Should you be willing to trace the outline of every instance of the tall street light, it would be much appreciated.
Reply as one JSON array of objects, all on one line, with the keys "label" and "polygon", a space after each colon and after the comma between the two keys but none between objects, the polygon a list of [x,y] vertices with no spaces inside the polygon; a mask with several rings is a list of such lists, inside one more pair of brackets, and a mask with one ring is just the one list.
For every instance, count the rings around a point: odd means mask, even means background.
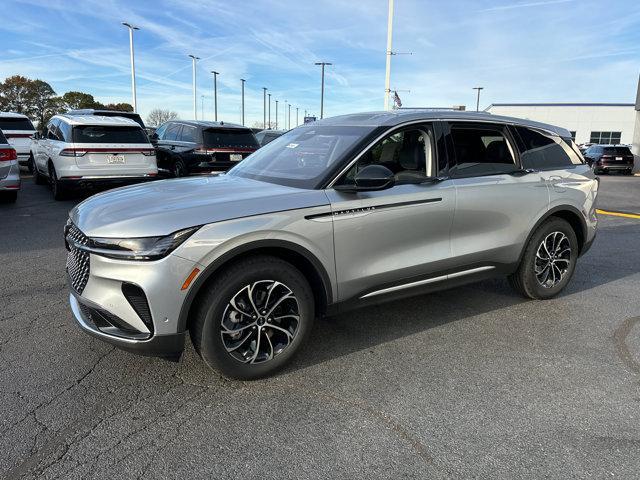
[{"label": "tall street light", "polygon": [[315,65],[320,65],[321,67],[321,96],[320,115],[321,119],[323,118],[323,114],[324,94],[324,84],[325,70],[325,66],[328,66],[333,64],[329,62],[316,62]]},{"label": "tall street light", "polygon": [[133,30],[139,30],[139,28],[131,24],[126,22],[122,22],[122,25],[126,26],[129,30],[130,50],[131,75],[132,93],[132,101],[133,111],[137,113],[137,99],[136,90],[135,67],[134,45],[133,40]]},{"label": "tall street light", "polygon": [[192,79],[193,101],[193,111],[194,119],[197,120],[197,94],[196,71],[196,62],[201,58],[190,54],[188,55],[192,60]]},{"label": "tall street light", "polygon": [[484,87],[473,87],[474,90],[477,90],[477,98],[476,113],[477,111],[478,113],[479,109],[480,91],[484,89]]},{"label": "tall street light", "polygon": [[386,60],[385,83],[384,106],[385,111],[389,109],[390,84],[391,66],[391,56],[393,55],[392,48],[392,34],[393,24],[394,4],[394,0],[388,0],[388,20],[387,43]]},{"label": "tall street light", "polygon": [[262,87],[263,91],[263,128],[265,129],[267,128],[266,123],[267,110],[266,103],[266,95],[267,89],[266,87]]},{"label": "tall street light", "polygon": [[299,124],[299,107],[296,107],[296,128]]},{"label": "tall street light", "polygon": [[288,107],[288,128],[291,129],[291,104],[289,104]]},{"label": "tall street light", "polygon": [[205,96],[203,95],[201,95],[201,119],[204,120],[204,100]]},{"label": "tall street light", "polygon": [[277,131],[278,127],[278,105],[279,101],[277,100],[275,100],[275,128]]},{"label": "tall street light", "polygon": [[288,100],[285,99],[285,106],[283,114],[283,120],[284,128],[288,130],[287,123],[286,112],[287,110]]},{"label": "tall street light", "polygon": [[242,122],[241,122],[244,127],[245,124],[245,100],[244,96],[245,92],[245,84],[246,80],[245,79],[241,79],[242,91],[242,115],[241,113]]},{"label": "tall street light", "polygon": [[268,129],[271,129],[271,93],[268,93]]},{"label": "tall street light", "polygon": [[218,114],[217,89],[217,75],[219,75],[219,72],[215,71],[211,71],[211,72],[214,76],[214,121],[218,122]]}]

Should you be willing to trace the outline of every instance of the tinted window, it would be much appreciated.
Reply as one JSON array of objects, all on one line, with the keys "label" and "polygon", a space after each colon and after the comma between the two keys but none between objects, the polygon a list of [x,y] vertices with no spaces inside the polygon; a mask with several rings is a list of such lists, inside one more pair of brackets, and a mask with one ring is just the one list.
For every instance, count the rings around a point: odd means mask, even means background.
[{"label": "tinted window", "polygon": [[173,124],[169,126],[168,126],[163,138],[165,140],[171,141],[176,140],[176,142],[179,137],[182,126],[183,125],[177,124]]},{"label": "tinted window", "polygon": [[606,155],[630,155],[632,154],[628,147],[604,147],[602,152]]},{"label": "tinted window", "polygon": [[236,175],[263,181],[302,188],[316,188],[323,179],[352,152],[374,131],[374,127],[314,126],[314,123],[294,129],[279,137],[249,156],[229,171],[228,175]]},{"label": "tinted window", "polygon": [[515,162],[502,127],[459,125],[451,124],[451,137],[453,144],[456,164],[454,176],[476,176],[506,173],[516,170]]},{"label": "tinted window", "polygon": [[180,141],[186,142],[190,142],[194,143],[197,142],[197,128],[192,126],[184,125],[183,126],[182,131],[180,137]]},{"label": "tinted window", "polygon": [[31,131],[35,130],[30,120],[26,118],[0,117],[0,130],[29,130]]},{"label": "tinted window", "polygon": [[59,126],[60,120],[58,119],[54,119],[52,120],[51,120],[47,127],[47,139],[54,140],[61,140],[61,138],[57,135],[59,135],[58,124]]},{"label": "tinted window", "polygon": [[544,170],[565,168],[571,166],[575,163],[581,163],[579,159],[572,161],[564,146],[562,138],[524,127],[515,127],[520,140],[521,157],[522,167],[526,169]]},{"label": "tinted window", "polygon": [[59,135],[63,141],[68,142],[72,142],[72,137],[71,133],[72,129],[71,125],[61,121],[59,125],[58,131]]},{"label": "tinted window", "polygon": [[155,134],[157,135],[158,139],[162,139],[165,132],[169,124],[166,124],[166,123],[162,125],[155,130]]},{"label": "tinted window", "polygon": [[138,127],[102,126],[75,126],[73,129],[73,139],[75,143],[114,143],[139,144],[148,143],[146,135],[142,128]]},{"label": "tinted window", "polygon": [[105,111],[95,112],[95,115],[111,117],[121,117],[130,119],[134,121],[144,128],[145,126],[141,118],[138,114],[134,113],[123,112],[111,111],[113,112]]},{"label": "tinted window", "polygon": [[257,141],[252,131],[248,129],[232,128],[234,129],[222,129],[217,128],[213,129],[207,129],[203,131],[203,140],[205,147],[214,148],[258,148],[259,146]]}]

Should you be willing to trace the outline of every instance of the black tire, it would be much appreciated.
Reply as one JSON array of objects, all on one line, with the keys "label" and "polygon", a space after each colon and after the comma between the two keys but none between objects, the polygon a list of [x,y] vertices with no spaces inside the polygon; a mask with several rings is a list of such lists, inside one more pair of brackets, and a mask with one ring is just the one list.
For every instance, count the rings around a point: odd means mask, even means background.
[{"label": "black tire", "polygon": [[[292,265],[278,258],[260,255],[249,257],[234,264],[220,272],[200,296],[194,316],[191,320],[190,333],[195,349],[208,366],[231,378],[247,380],[268,376],[280,369],[290,360],[310,333],[315,314],[314,297],[306,278]],[[287,311],[280,310],[281,320],[277,320],[278,313],[274,313],[270,324],[260,317],[237,315],[230,303],[234,298],[236,304],[245,308],[241,294],[249,286],[255,286],[257,282],[266,285],[274,281],[280,283],[279,290],[272,288],[279,298],[287,298],[277,307],[272,306],[273,298],[267,297],[268,309],[289,309],[297,306],[298,320],[292,329],[293,316],[286,316]],[[223,337],[230,343],[232,339],[229,334],[223,334],[223,322],[233,325],[233,314],[241,323],[247,323],[241,330],[248,332],[245,343],[232,354],[227,351]],[[262,306],[260,302],[265,300],[254,287],[253,303],[259,311]],[[293,333],[292,338],[269,326],[278,324]],[[243,363],[232,355],[244,358],[255,358],[258,363]],[[287,290],[294,296],[294,301],[286,294]],[[255,311],[252,307],[246,305],[246,311]],[[260,361],[264,354],[268,356],[266,360]],[[271,346],[271,358],[267,355]],[[286,340],[286,345],[278,342]],[[277,347],[282,346],[279,353]],[[246,347],[248,352],[242,350]]]},{"label": "black tire", "polygon": [[0,202],[5,203],[15,203],[17,199],[18,193],[17,191],[2,191],[4,192],[0,192]]},{"label": "black tire", "polygon": [[30,174],[34,174],[35,167],[33,155],[31,152],[30,155],[27,166],[28,170]]},{"label": "black tire", "polygon": [[43,185],[47,184],[47,178],[43,175],[40,172],[34,162],[33,167],[33,179],[35,184],[39,185]]},{"label": "black tire", "polygon": [[50,162],[49,167],[49,183],[51,187],[54,199],[58,201],[67,199],[67,190],[63,184],[59,180],[54,166]]},{"label": "black tire", "polygon": [[[579,251],[577,236],[570,224],[564,220],[556,217],[552,217],[536,229],[526,247],[517,271],[508,278],[514,289],[524,296],[533,299],[548,299],[553,297],[563,290],[570,280],[574,272]],[[570,246],[570,254],[556,257],[554,252],[553,258],[557,258],[558,265],[566,265],[566,271],[562,273],[558,272],[560,278],[558,282],[552,285],[543,286],[536,272],[536,261],[540,265],[545,261],[536,257],[539,248],[543,248],[542,242],[555,232],[563,233]],[[551,267],[555,280],[557,272]],[[549,282],[552,280],[549,275]],[[544,275],[540,274],[544,280]]]},{"label": "black tire", "polygon": [[627,170],[626,170],[625,174],[631,176],[629,175],[633,175],[633,170],[631,169]]},{"label": "black tire", "polygon": [[173,177],[177,178],[185,176],[187,172],[185,165],[183,161],[177,158],[174,162],[171,170]]}]

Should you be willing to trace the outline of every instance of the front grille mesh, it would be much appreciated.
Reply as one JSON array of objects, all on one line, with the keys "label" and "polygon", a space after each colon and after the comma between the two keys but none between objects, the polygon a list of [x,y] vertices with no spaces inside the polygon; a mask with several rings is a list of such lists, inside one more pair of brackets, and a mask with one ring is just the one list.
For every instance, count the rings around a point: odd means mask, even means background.
[{"label": "front grille mesh", "polygon": [[71,224],[68,229],[67,240],[69,247],[69,253],[67,258],[66,267],[72,287],[78,294],[82,293],[88,281],[90,268],[90,256],[88,252],[78,249],[74,244],[88,245],[89,240],[75,225]]}]

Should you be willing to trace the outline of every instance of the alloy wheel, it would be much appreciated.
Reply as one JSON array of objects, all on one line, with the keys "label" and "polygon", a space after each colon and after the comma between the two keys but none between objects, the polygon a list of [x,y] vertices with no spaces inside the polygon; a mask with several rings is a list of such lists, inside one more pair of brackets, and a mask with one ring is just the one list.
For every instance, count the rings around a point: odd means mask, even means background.
[{"label": "alloy wheel", "polygon": [[280,354],[291,345],[297,333],[300,320],[300,310],[298,302],[291,289],[281,282],[270,280],[261,280],[245,286],[241,289],[230,299],[223,313],[220,325],[220,331],[223,344],[227,352],[235,359],[243,363],[257,364],[269,361]]},{"label": "alloy wheel", "polygon": [[569,269],[571,262],[571,245],[567,236],[561,232],[557,231],[549,234],[545,237],[537,249],[534,268],[536,277],[539,284],[545,288],[552,288],[560,283]]}]

